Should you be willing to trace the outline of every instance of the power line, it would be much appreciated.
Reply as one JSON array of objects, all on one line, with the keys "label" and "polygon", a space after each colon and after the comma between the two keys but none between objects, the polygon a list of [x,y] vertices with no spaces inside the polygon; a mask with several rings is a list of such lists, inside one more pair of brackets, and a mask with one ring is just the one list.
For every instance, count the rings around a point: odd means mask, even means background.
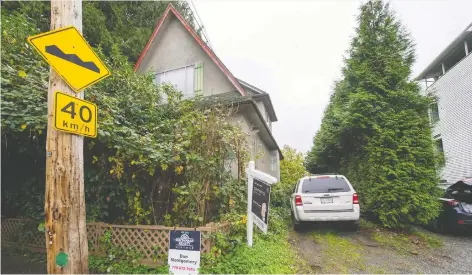
[{"label": "power line", "polygon": [[192,14],[199,28],[201,33],[204,37],[208,46],[213,49],[211,42],[203,24],[203,22],[201,19],[195,6],[193,0],[187,0],[187,3],[191,4],[189,6],[192,12]]}]

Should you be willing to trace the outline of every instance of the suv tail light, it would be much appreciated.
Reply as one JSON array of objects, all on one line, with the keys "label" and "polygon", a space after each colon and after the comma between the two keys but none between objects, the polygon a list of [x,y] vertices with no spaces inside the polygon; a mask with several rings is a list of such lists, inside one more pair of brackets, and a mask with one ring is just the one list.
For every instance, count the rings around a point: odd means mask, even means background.
[{"label": "suv tail light", "polygon": [[358,196],[357,193],[353,193],[353,204],[359,204]]},{"label": "suv tail light", "polygon": [[459,203],[459,201],[455,200],[452,200],[448,201],[448,204],[451,206],[457,206]]},{"label": "suv tail light", "polygon": [[302,199],[300,195],[296,195],[295,198],[295,205],[298,206],[302,206],[303,204]]}]

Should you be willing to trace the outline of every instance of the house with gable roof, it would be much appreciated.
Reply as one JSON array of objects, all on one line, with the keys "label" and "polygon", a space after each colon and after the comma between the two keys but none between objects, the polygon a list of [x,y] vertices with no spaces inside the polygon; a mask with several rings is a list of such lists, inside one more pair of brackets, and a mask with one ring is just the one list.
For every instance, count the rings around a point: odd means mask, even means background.
[{"label": "house with gable roof", "polygon": [[[171,84],[183,93],[184,99],[199,95],[203,96],[203,101],[209,104],[217,104],[236,107],[237,112],[231,117],[231,122],[239,125],[246,134],[252,161],[256,162],[256,169],[260,170],[280,179],[280,161],[283,157],[280,149],[272,133],[272,123],[277,121],[276,114],[268,93],[248,83],[236,78],[216,55],[213,50],[209,47],[170,3],[157,23],[155,29],[140,56],[135,66],[135,73],[143,73],[151,71],[155,74],[155,80],[156,86],[167,82]],[[238,176],[238,167],[237,163],[231,163],[231,169],[234,176]]]}]

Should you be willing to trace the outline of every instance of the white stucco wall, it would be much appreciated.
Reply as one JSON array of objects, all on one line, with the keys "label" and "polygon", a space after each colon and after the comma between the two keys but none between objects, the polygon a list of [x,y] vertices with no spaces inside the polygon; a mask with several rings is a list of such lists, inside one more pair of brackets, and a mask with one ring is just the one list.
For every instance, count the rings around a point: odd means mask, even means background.
[{"label": "white stucco wall", "polygon": [[[264,172],[269,174],[279,179],[280,177],[280,168],[279,155],[277,150],[269,150],[265,144],[261,139],[258,133],[252,133],[252,126],[244,116],[243,114],[237,113],[230,118],[231,123],[237,125],[246,133],[247,143],[248,149],[252,160],[255,160],[256,168],[257,169]],[[232,161],[229,165],[233,176],[236,177],[238,169],[236,161]],[[271,168],[271,156],[273,153],[276,157],[276,163],[274,171]]]},{"label": "white stucco wall", "polygon": [[472,177],[472,54],[469,54],[427,89],[428,92],[434,91],[438,98],[438,106],[439,120],[435,125],[433,129],[433,137],[439,135],[442,139],[444,152],[446,161],[445,166],[441,172],[441,179],[446,180],[451,184],[465,177]]},{"label": "white stucco wall", "polygon": [[[255,161],[256,165],[256,169],[257,169],[264,172],[269,174],[279,179],[280,175],[279,174],[279,165],[276,164],[279,162],[276,162],[275,168],[276,169],[272,170],[271,163],[272,155],[274,152],[273,150],[269,150],[266,146],[264,142],[260,139],[259,135],[255,135],[254,138],[256,142],[257,150],[256,160]],[[275,152],[278,160],[278,153],[279,152],[275,151]]]},{"label": "white stucco wall", "polygon": [[206,96],[214,94],[218,94],[237,90],[228,79],[216,65],[175,16],[171,14],[166,20],[160,29],[158,34],[141,64],[138,72],[143,72],[151,70],[157,73],[174,69],[194,64],[198,62],[203,62],[203,95]]}]

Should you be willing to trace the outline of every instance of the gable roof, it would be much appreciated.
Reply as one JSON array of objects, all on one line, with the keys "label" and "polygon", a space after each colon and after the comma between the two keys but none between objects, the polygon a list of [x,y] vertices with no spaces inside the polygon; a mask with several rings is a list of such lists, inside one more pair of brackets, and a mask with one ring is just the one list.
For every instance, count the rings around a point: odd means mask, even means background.
[{"label": "gable roof", "polygon": [[247,89],[246,91],[257,101],[262,101],[269,115],[272,122],[274,122],[278,121],[272,102],[271,103],[270,95],[266,92],[240,79],[237,79],[242,86]]},{"label": "gable roof", "polygon": [[200,37],[195,31],[186,21],[170,2],[168,6],[161,17],[158,21],[154,30],[149,40],[137,61],[134,70],[136,72],[144,58],[150,49],[153,42],[161,28],[165,20],[172,14],[178,19],[189,33],[195,40],[203,50],[207,53],[210,58],[215,64],[223,73],[242,96],[247,96],[245,91],[237,80],[223,63],[216,55],[213,51]]},{"label": "gable roof", "polygon": [[253,91],[254,94],[267,94],[266,92],[246,82],[238,78],[239,79],[237,79],[240,84],[245,87],[252,91]]}]

